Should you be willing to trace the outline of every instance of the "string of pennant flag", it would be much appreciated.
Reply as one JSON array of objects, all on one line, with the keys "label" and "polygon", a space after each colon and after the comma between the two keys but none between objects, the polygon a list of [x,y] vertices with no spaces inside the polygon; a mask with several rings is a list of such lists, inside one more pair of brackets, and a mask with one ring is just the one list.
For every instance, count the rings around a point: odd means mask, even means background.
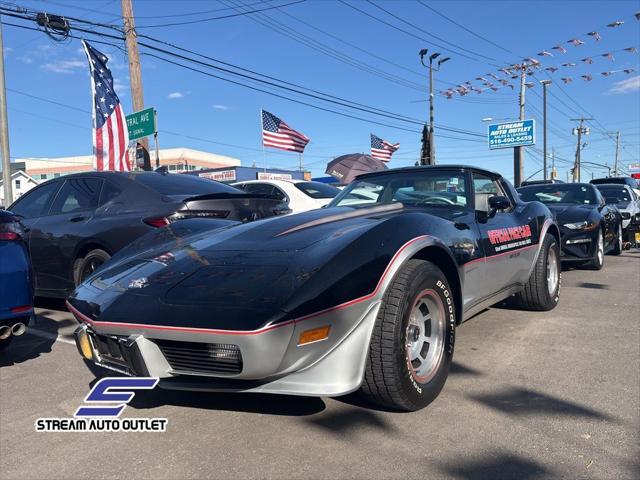
[{"label": "string of pennant flag", "polygon": [[[534,57],[523,58],[523,64],[516,64],[498,69],[494,72],[490,72],[447,89],[439,92],[443,96],[451,100],[455,95],[464,96],[474,92],[479,95],[486,91],[496,91],[507,88],[514,90],[514,86],[511,80],[520,79],[520,72],[523,68],[530,67],[534,68],[525,72],[528,77],[536,73],[535,69],[543,69],[552,74],[562,69],[576,68],[580,65],[593,65],[595,60],[601,59],[615,62],[617,53],[632,54],[638,54],[638,49],[634,45],[626,48],[606,52],[584,57],[577,62],[567,62],[543,67],[541,61]],[[602,37],[598,30],[591,30],[582,38],[577,37],[558,44],[548,49],[544,49],[537,53],[536,56],[546,58],[551,57],[558,58],[570,51],[563,45],[569,45],[577,48],[584,45],[589,38],[593,39],[596,43],[601,41]],[[620,68],[596,73],[588,72],[574,77],[589,82],[598,77],[609,77],[618,73],[630,74],[636,72],[636,68]],[[624,25],[625,21],[617,20],[608,24],[603,28],[618,28]],[[573,82],[574,76],[559,77],[563,83],[567,84]],[[535,82],[524,82],[527,89],[535,86]],[[634,14],[635,19],[640,21],[640,11]]]}]

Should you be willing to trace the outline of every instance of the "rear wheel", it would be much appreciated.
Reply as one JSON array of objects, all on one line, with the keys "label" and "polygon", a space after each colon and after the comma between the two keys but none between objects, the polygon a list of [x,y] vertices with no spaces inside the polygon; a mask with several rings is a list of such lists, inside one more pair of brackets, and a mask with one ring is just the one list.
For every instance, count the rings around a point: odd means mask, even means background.
[{"label": "rear wheel", "polygon": [[373,330],[362,390],[364,396],[375,403],[398,410],[413,411],[423,408],[436,398],[445,384],[453,354],[455,325],[455,303],[446,278],[442,271],[432,263],[420,260],[410,260],[397,274],[385,295]]},{"label": "rear wheel", "polygon": [[88,277],[111,257],[107,252],[101,249],[95,249],[90,251],[83,257],[76,260],[74,266],[74,281],[76,286],[78,286]]},{"label": "rear wheel", "polygon": [[599,230],[597,241],[595,257],[588,265],[591,269],[596,270],[602,270],[604,263],[604,239],[603,232]]},{"label": "rear wheel", "polygon": [[543,241],[536,263],[529,279],[523,290],[516,295],[516,299],[519,305],[529,310],[540,311],[546,311],[555,308],[559,300],[559,294],[561,283],[561,271],[559,249],[558,244],[554,236],[550,234],[546,234]]}]

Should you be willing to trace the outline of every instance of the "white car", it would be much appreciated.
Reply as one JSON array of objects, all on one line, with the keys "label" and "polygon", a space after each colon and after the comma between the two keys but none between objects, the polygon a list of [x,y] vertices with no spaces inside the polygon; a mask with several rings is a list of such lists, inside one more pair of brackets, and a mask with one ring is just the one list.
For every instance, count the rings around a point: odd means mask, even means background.
[{"label": "white car", "polygon": [[298,180],[252,180],[232,184],[237,188],[241,189],[248,193],[262,194],[278,198],[286,202],[293,213],[297,213],[324,207],[341,191],[332,186],[321,182]]},{"label": "white car", "polygon": [[617,200],[615,204],[622,216],[622,226],[625,231],[632,221],[637,221],[636,219],[640,218],[640,199],[633,188],[624,184],[597,184],[596,186],[607,200]]}]

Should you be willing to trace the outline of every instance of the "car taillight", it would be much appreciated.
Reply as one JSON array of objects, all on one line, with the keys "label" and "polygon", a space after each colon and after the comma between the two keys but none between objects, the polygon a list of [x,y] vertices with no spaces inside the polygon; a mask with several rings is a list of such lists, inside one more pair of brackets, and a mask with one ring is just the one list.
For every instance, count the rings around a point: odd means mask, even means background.
[{"label": "car taillight", "polygon": [[169,225],[170,223],[169,219],[165,217],[150,217],[143,219],[143,222],[151,226],[156,228],[160,228]]},{"label": "car taillight", "polygon": [[16,241],[21,239],[23,235],[23,229],[18,217],[13,216],[9,216],[5,217],[3,215],[0,219],[0,240],[11,241]]}]

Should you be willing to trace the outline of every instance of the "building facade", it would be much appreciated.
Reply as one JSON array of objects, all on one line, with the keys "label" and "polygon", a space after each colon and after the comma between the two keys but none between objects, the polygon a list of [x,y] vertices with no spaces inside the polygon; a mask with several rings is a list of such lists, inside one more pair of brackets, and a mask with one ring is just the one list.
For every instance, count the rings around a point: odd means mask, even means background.
[{"label": "building facade", "polygon": [[[241,161],[236,158],[185,148],[169,148],[160,150],[160,166],[166,166],[170,173],[181,173],[195,170],[239,166]],[[39,182],[69,174],[89,171],[93,170],[93,155],[52,158],[26,158],[16,160],[24,163],[26,173]],[[150,152],[151,166],[155,169],[156,161],[155,150]]]},{"label": "building facade", "polygon": [[[12,173],[11,177],[12,187],[13,201],[17,200],[21,196],[32,188],[33,188],[40,183],[23,171],[19,170]],[[8,206],[9,202],[5,205],[4,198],[4,187],[2,178],[0,176],[0,205],[3,206]]]}]

